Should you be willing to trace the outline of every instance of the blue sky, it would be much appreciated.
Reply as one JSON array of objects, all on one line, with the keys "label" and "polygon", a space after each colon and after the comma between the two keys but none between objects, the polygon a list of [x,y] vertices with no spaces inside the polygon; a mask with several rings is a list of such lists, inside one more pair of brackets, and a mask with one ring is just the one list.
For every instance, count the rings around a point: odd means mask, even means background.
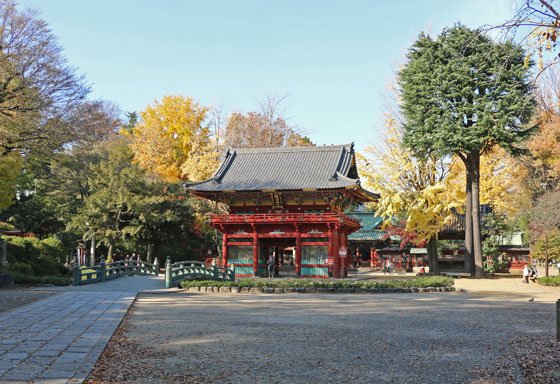
[{"label": "blue sky", "polygon": [[86,76],[93,89],[92,97],[113,101],[124,111],[142,110],[146,105],[167,94],[181,94],[192,97],[203,105],[220,104],[226,112],[236,111],[247,112],[257,109],[257,100],[265,94],[290,95],[285,105],[291,124],[298,126],[318,145],[355,142],[358,150],[376,141],[381,122],[386,84],[392,77],[397,63],[402,62],[407,49],[422,30],[436,35],[446,26],[459,22],[472,27],[502,22],[512,15],[511,0],[371,0],[309,1],[223,0],[191,1],[171,0],[149,1],[136,0],[88,1],[62,0],[21,0],[20,8],[32,7],[39,10],[58,38],[70,63]]}]

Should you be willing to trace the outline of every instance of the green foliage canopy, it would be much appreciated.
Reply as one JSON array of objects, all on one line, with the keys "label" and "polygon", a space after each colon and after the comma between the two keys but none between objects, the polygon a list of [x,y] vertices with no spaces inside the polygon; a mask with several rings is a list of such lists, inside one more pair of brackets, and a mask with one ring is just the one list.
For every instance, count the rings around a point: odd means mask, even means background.
[{"label": "green foliage canopy", "polygon": [[529,79],[529,69],[524,66],[525,53],[521,47],[510,42],[497,43],[477,30],[471,30],[461,24],[447,29],[436,39],[422,33],[409,51],[407,63],[399,74],[402,100],[402,110],[405,118],[404,129],[404,144],[419,155],[435,154],[441,156],[452,154],[484,153],[496,144],[514,154],[517,150],[515,145],[527,137],[531,132],[523,126],[529,121],[535,104]]}]

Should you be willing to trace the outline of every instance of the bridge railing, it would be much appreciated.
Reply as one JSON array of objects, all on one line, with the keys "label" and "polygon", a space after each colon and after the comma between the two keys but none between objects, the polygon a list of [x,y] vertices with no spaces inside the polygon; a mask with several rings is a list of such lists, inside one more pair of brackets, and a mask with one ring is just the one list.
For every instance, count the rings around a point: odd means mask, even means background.
[{"label": "bridge railing", "polygon": [[153,264],[144,261],[130,260],[125,260],[106,263],[104,258],[102,258],[100,263],[98,266],[86,267],[80,267],[76,265],[73,270],[73,285],[75,286],[100,282],[124,276],[141,275],[159,275],[159,262],[157,258]]},{"label": "bridge railing", "polygon": [[234,269],[220,267],[210,264],[198,261],[183,261],[172,263],[169,256],[167,257],[165,269],[165,284],[166,288],[171,288],[181,281],[191,278],[196,278],[221,281],[235,281],[235,274]]}]

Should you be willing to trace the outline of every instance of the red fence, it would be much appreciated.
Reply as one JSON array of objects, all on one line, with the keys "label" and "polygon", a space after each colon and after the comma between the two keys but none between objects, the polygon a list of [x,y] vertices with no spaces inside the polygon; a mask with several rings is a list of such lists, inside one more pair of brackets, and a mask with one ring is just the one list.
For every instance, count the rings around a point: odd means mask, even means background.
[{"label": "red fence", "polygon": [[213,223],[279,223],[312,222],[338,222],[353,226],[360,226],[360,221],[341,213],[268,213],[266,214],[240,214],[218,215],[210,215],[210,218]]}]

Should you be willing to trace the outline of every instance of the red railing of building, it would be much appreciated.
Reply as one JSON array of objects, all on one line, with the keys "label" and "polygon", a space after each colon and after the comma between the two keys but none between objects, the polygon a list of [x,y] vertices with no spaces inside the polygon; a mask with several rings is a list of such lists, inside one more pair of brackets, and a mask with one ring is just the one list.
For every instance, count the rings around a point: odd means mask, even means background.
[{"label": "red railing of building", "polygon": [[221,222],[222,223],[284,223],[307,222],[338,222],[359,227],[360,223],[358,220],[341,213],[268,213],[266,214],[240,214],[218,215],[210,215],[211,221],[215,223]]}]

